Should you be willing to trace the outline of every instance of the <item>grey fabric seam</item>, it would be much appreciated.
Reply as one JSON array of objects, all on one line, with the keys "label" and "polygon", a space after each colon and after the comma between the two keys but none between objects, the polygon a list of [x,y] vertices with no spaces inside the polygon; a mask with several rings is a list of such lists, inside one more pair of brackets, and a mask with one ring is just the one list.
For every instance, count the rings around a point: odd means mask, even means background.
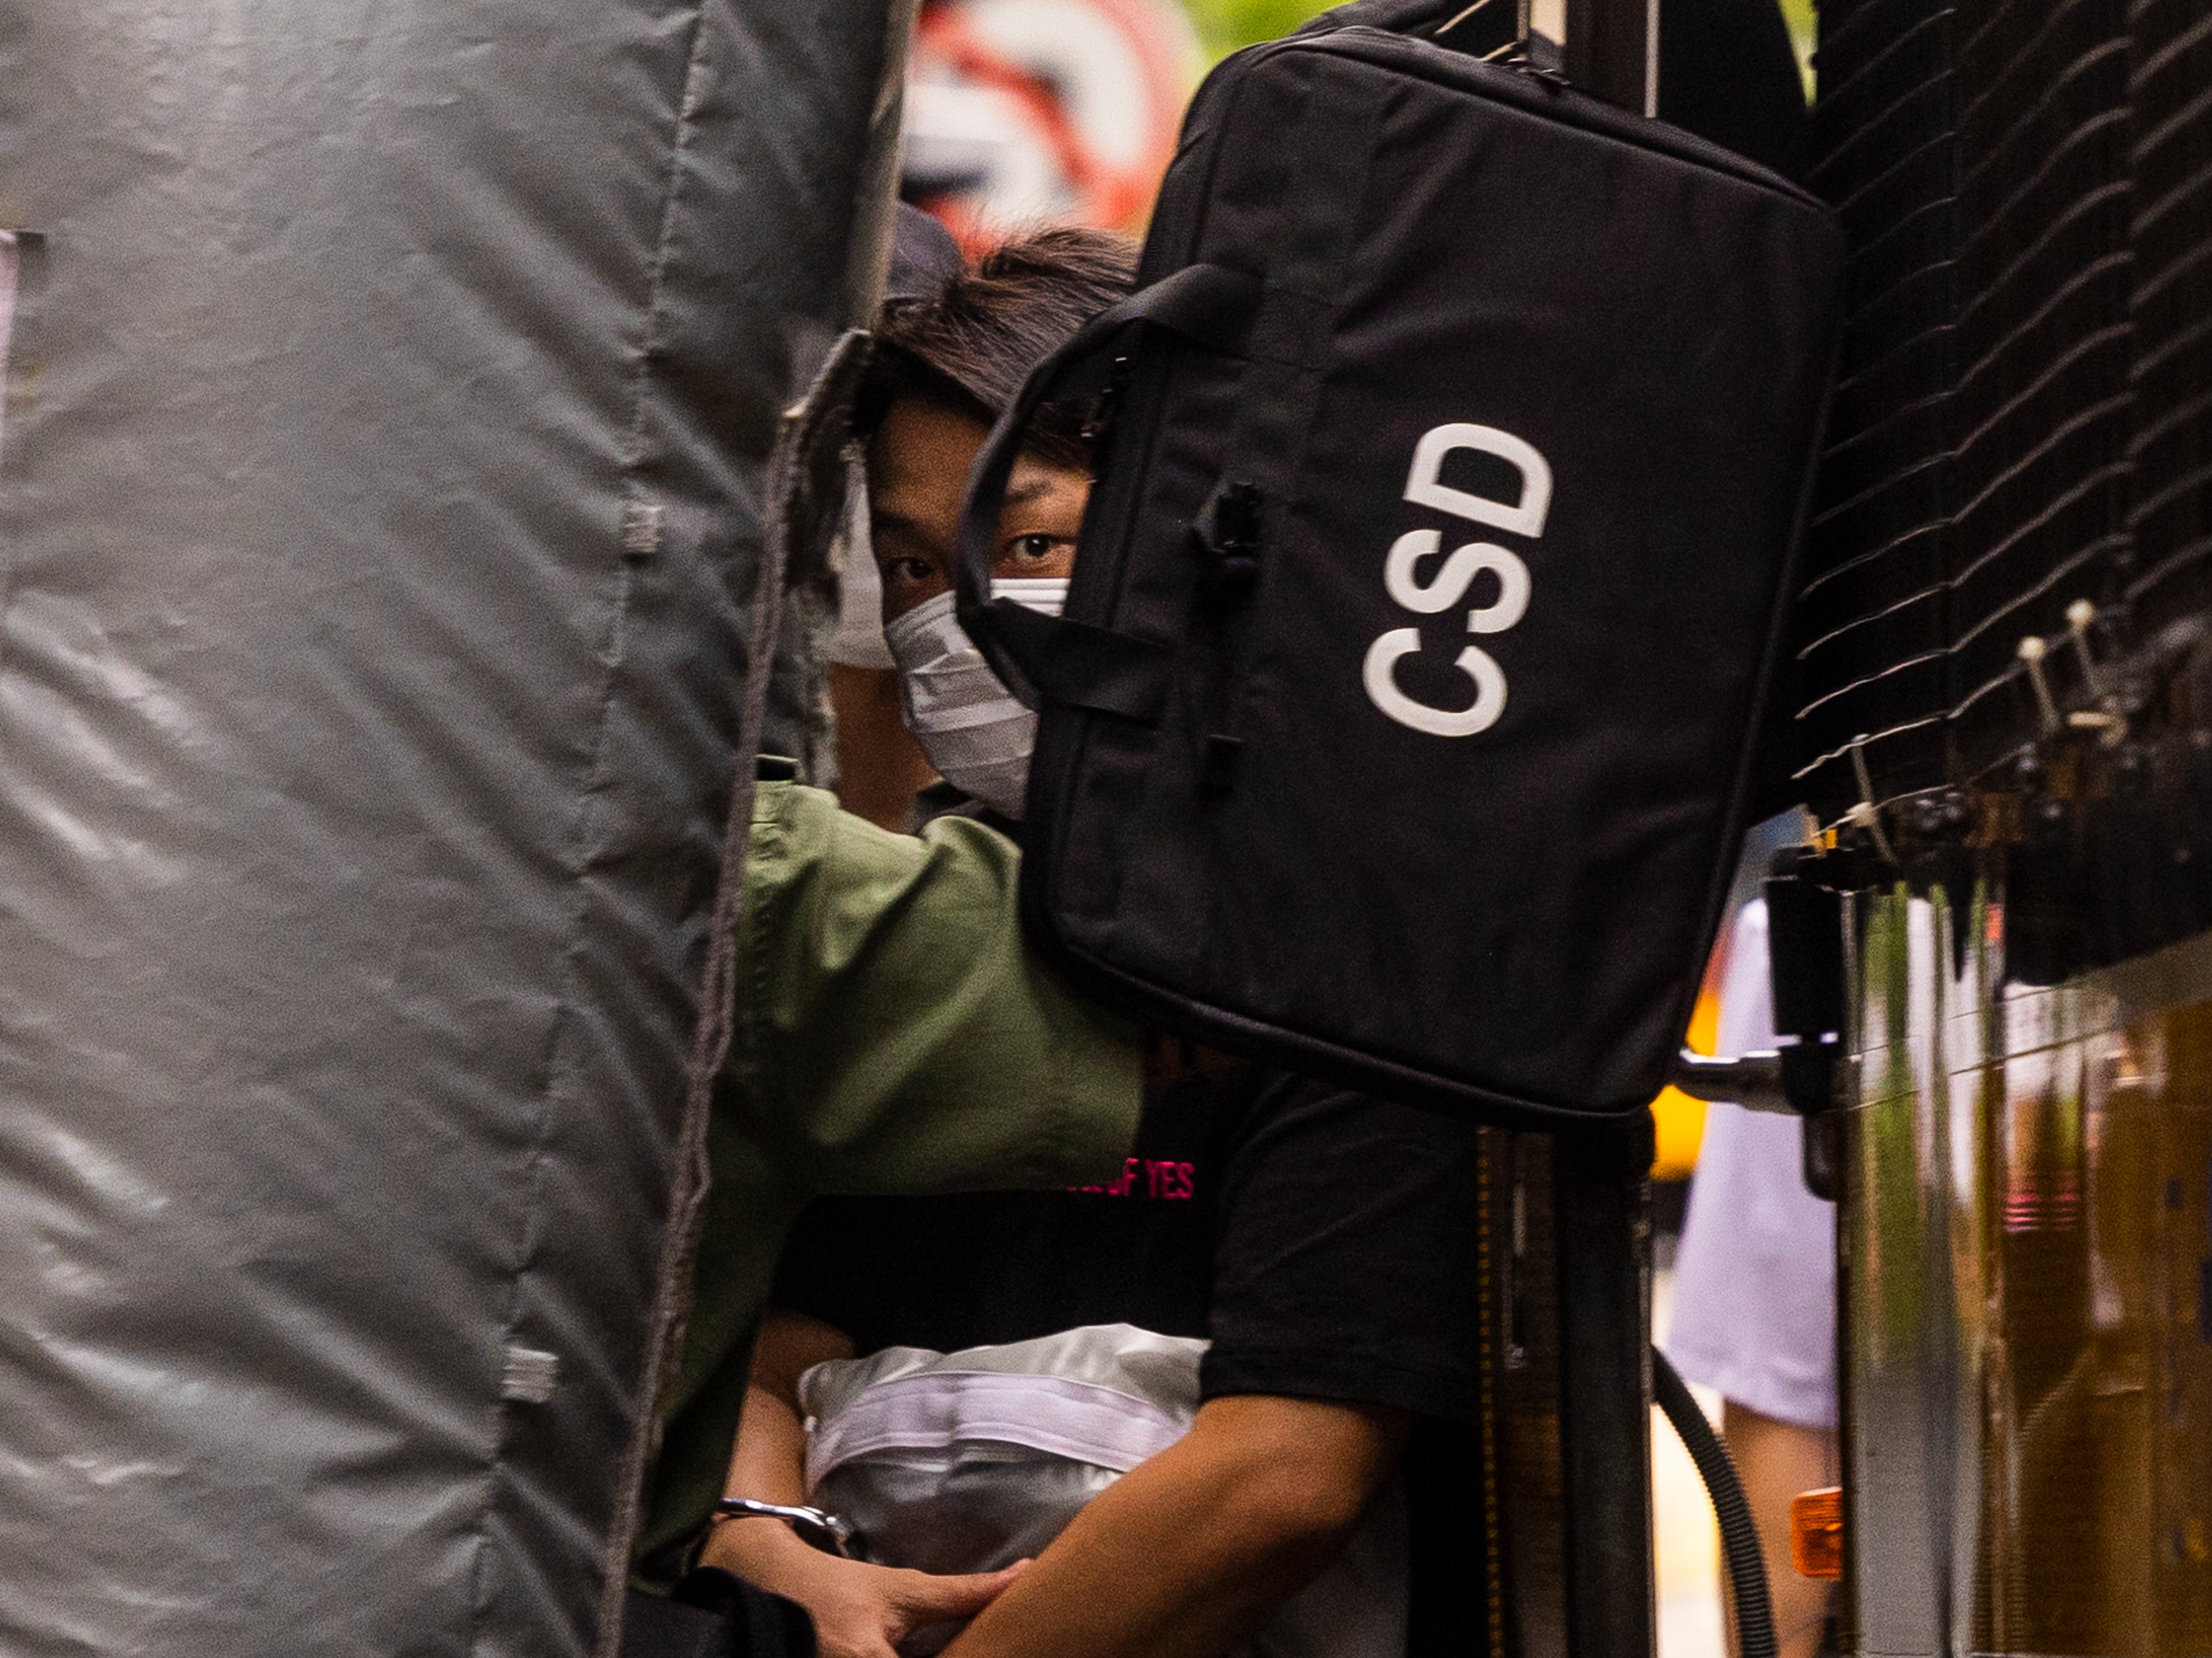
[{"label": "grey fabric seam", "polygon": [[[708,35],[704,3],[695,6],[674,126],[652,276],[645,333],[640,343],[629,453],[625,460],[629,507],[641,503],[640,475],[646,463],[645,415],[666,315],[666,284],[692,134],[696,129]],[[657,1284],[654,1317],[648,1327],[636,1407],[639,1415],[617,1473],[623,1480],[602,1559],[599,1613],[593,1650],[612,1655],[619,1646],[629,1544],[635,1529],[642,1462],[647,1459],[657,1400],[659,1367],[657,1351],[665,1284]],[[689,1101],[673,1152],[670,1237],[683,1228],[687,1192],[694,1193],[704,1184],[686,1165],[688,1160],[703,1160],[703,1147],[689,1131]],[[773,641],[775,618],[763,629],[755,616],[755,659],[747,662],[749,698],[753,680],[765,683],[766,672],[757,659],[758,641],[764,634]],[[656,1275],[665,1277],[670,1248],[665,1239]],[[620,659],[618,655],[609,673],[610,703]],[[767,587],[765,546],[761,587]]]},{"label": "grey fabric seam", "polygon": [[[26,348],[27,338],[35,341],[41,317],[38,300],[46,251],[46,234],[18,224],[9,227],[18,238],[16,281],[9,359],[27,367],[44,362],[43,355]],[[10,677],[14,615],[23,590],[23,571],[17,558],[0,558],[0,690],[5,688]],[[21,509],[22,490],[5,488],[9,480],[7,450],[0,450],[0,547],[17,544],[9,530]],[[34,401],[22,408],[16,420],[19,428],[27,427],[39,413]],[[0,362],[0,399],[7,395],[6,362]],[[20,450],[26,439],[20,430],[9,449]]]},{"label": "grey fabric seam", "polygon": [[630,1554],[641,1515],[644,1480],[656,1453],[664,1388],[678,1371],[709,1177],[705,1145],[715,1080],[730,1048],[738,928],[746,908],[748,855],[757,793],[757,758],[778,646],[792,528],[792,506],[804,477],[805,452],[834,392],[848,394],[869,341],[864,331],[847,331],[824,355],[799,403],[783,413],[768,469],[766,503],[732,784],[678,1137],[670,1214],[656,1270],[655,1294],[638,1400],[638,1418],[619,1472],[620,1485],[603,1564],[597,1654],[613,1658],[619,1649]]},{"label": "grey fabric seam", "polygon": [[[570,821],[578,859],[572,869],[572,930],[564,963],[563,986],[549,1038],[540,1113],[527,1159],[524,1211],[510,1272],[507,1309],[500,1331],[499,1350],[514,1342],[520,1324],[526,1278],[543,1232],[543,1170],[562,1093],[563,1047],[573,1028],[578,994],[576,964],[588,904],[589,862],[585,835],[595,791],[604,774],[606,745],[624,654],[626,623],[635,579],[634,562],[620,557],[605,655],[605,669],[589,760],[582,772]],[[645,461],[645,420],[654,360],[665,324],[665,289],[688,136],[694,125],[706,36],[704,4],[694,6],[672,130],[659,230],[649,272],[635,374],[631,428],[623,465],[629,503],[639,499],[638,475]],[[492,1555],[491,1533],[516,1406],[494,1392],[492,1449],[475,1531],[471,1590],[471,1651],[483,1651],[491,1632],[488,1581]],[[606,1617],[603,1595],[602,1645]]]}]

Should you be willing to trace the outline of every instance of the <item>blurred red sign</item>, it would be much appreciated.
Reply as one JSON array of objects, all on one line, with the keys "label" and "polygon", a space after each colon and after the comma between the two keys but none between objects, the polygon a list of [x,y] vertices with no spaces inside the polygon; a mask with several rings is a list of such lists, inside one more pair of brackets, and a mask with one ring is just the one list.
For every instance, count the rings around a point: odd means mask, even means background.
[{"label": "blurred red sign", "polygon": [[906,193],[944,220],[970,247],[1000,240],[1010,228],[1044,221],[1140,230],[1173,149],[1182,112],[1202,61],[1198,41],[1181,7],[1168,0],[929,0],[922,13],[908,79],[903,168]]}]

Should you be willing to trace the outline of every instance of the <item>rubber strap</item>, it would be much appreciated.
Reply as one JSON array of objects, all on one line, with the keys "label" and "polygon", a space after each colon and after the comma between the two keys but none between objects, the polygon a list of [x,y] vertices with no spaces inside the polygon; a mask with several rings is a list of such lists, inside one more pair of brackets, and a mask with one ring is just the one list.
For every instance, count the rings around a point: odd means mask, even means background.
[{"label": "rubber strap", "polygon": [[1162,329],[1201,347],[1231,354],[1240,351],[1260,301],[1260,279],[1225,266],[1201,264],[1186,267],[1097,315],[1033,372],[1018,396],[995,423],[971,471],[960,525],[954,572],[957,613],[963,629],[1014,695],[1032,708],[1048,701],[1101,711],[1149,724],[1158,723],[1164,706],[1174,654],[1168,645],[1068,619],[1045,616],[1015,602],[989,598],[994,543],[1008,480],[1037,410],[1054,402],[1096,392],[1098,381],[1080,373],[1106,361],[1123,331],[1139,325]]}]

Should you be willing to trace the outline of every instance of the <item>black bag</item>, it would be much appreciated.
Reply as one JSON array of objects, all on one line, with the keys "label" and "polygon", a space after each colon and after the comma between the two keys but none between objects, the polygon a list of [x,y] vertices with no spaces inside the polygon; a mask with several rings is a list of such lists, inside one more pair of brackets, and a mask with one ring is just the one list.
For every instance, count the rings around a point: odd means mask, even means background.
[{"label": "black bag", "polygon": [[[1237,54],[1200,90],[1156,210],[1137,293],[1042,367],[978,457],[963,528],[959,617],[1003,678],[1043,714],[1029,792],[1023,909],[1034,940],[1079,983],[1146,1018],[1315,1074],[1500,1121],[1550,1122],[1640,1111],[1662,1086],[1715,927],[1741,828],[1754,722],[1773,661],[1835,349],[1842,246],[1823,208],[1781,179],[1684,133],[1607,106],[1539,70],[1498,66],[1360,20],[1448,17],[1455,9],[1394,2],[1331,13],[1322,28]],[[1043,402],[1103,392],[1100,460],[1064,620],[986,598],[993,530],[1023,431]]]}]

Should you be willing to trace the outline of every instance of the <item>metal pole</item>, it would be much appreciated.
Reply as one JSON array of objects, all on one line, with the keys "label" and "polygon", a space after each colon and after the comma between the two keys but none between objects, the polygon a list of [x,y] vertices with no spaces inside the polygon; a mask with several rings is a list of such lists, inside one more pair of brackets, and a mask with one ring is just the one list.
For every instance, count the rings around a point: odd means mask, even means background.
[{"label": "metal pole", "polygon": [[1620,106],[1649,117],[1657,113],[1658,84],[1659,0],[1565,0],[1565,67],[1568,78],[1586,90]]},{"label": "metal pole", "polygon": [[1629,1125],[1563,1133],[1556,1138],[1553,1157],[1565,1534],[1565,1594],[1570,1658],[1647,1658],[1654,1650],[1655,1619],[1650,1515],[1650,1181],[1654,1130],[1648,1114]]}]

